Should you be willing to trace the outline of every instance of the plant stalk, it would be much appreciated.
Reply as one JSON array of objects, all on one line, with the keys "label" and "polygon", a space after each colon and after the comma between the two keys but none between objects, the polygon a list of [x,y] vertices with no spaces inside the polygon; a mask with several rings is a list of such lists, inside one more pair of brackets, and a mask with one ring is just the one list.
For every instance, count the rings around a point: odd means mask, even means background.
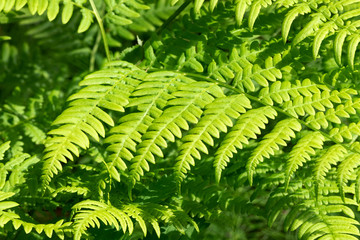
[{"label": "plant stalk", "polygon": [[160,26],[161,27],[157,29],[156,33],[159,34],[176,18],[192,1],[193,0],[189,0],[185,1],[171,16]]},{"label": "plant stalk", "polygon": [[105,51],[108,62],[112,61],[111,60],[111,58],[108,43],[106,37],[105,31],[102,19],[99,13],[93,0],[89,0],[90,3],[93,10],[94,14],[99,26],[101,33],[103,41]]}]

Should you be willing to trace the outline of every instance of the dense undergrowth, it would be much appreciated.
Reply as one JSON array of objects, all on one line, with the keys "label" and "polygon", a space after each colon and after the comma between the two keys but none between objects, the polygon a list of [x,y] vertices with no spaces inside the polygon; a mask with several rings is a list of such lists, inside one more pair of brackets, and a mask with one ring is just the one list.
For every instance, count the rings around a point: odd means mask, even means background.
[{"label": "dense undergrowth", "polygon": [[359,239],[360,167],[359,77],[360,5],[357,0],[230,0],[226,1],[182,0],[0,0],[0,239],[241,239]]}]

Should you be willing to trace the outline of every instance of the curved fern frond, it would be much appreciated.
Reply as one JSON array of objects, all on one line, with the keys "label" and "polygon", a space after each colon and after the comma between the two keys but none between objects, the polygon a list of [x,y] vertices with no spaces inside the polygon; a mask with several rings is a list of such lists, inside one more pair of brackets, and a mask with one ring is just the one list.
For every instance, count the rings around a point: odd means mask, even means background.
[{"label": "curved fern frond", "polygon": [[[121,118],[117,126],[111,129],[111,135],[104,140],[111,145],[106,150],[112,153],[108,158],[111,163],[109,166],[110,172],[116,180],[120,181],[120,175],[116,168],[123,170],[127,167],[123,160],[131,161],[136,151],[137,144],[141,142],[143,136],[155,118],[160,117],[167,102],[174,97],[170,94],[173,92],[181,85],[193,82],[194,81],[180,74],[176,74],[172,72],[161,72],[157,73],[151,73],[146,76],[133,92],[129,100],[130,101],[127,107],[136,106],[140,112],[133,112]],[[173,137],[171,134],[166,137],[174,141]]]},{"label": "curved fern frond", "polygon": [[128,98],[132,90],[134,90],[140,79],[144,77],[144,73],[135,67],[129,65],[131,68],[111,68],[99,71],[89,75],[79,84],[82,86],[86,86],[77,93],[73,94],[69,99],[71,101],[68,108],[53,122],[53,125],[61,125],[57,128],[49,132],[53,137],[46,140],[46,145],[42,178],[44,183],[49,183],[53,176],[63,169],[60,163],[66,163],[68,159],[73,160],[72,154],[79,157],[79,152],[78,148],[87,149],[89,145],[89,140],[88,135],[92,137],[94,140],[99,141],[99,135],[105,137],[105,130],[101,121],[111,126],[114,125],[113,119],[103,109],[121,112],[124,111],[124,107],[128,102]]},{"label": "curved fern frond", "polygon": [[307,161],[311,159],[311,158],[310,154],[315,156],[315,148],[320,149],[322,149],[325,138],[321,133],[317,132],[310,132],[301,138],[293,148],[289,154],[289,157],[287,161],[285,173],[286,175],[285,189],[287,189],[290,181],[290,179],[294,172]]},{"label": "curved fern frond", "polygon": [[134,229],[134,225],[133,218],[137,224],[138,223],[145,237],[147,233],[147,223],[151,224],[158,236],[160,236],[160,229],[158,223],[161,220],[165,222],[171,222],[179,231],[183,231],[184,227],[185,226],[190,223],[198,230],[196,223],[182,211],[167,208],[154,204],[145,205],[140,207],[133,203],[124,205],[120,208],[115,207],[108,204],[92,200],[85,200],[73,206],[75,212],[74,221],[75,219],[74,234],[74,239],[79,240],[85,234],[87,229],[91,227],[98,227],[99,229],[101,223],[112,226],[118,231],[122,230],[124,233],[127,232],[132,233]]},{"label": "curved fern frond", "polygon": [[[351,209],[343,205],[332,205],[328,206],[324,205],[318,208],[320,212],[310,210],[302,212],[295,208],[290,212],[288,216],[292,216],[292,220],[288,219],[286,220],[290,222],[286,228],[294,231],[294,230],[298,229],[298,235],[299,239],[354,239],[352,240],[359,239],[353,235],[359,236],[359,231],[356,225],[359,225],[359,222],[353,219],[354,215]],[[352,214],[349,216],[340,216],[328,215],[326,214],[343,213],[343,212]]]},{"label": "curved fern frond", "polygon": [[100,221],[104,224],[113,226],[118,231],[122,230],[124,233],[127,231],[132,234],[134,228],[134,224],[130,217],[123,209],[119,209],[114,207],[107,204],[96,201],[90,200],[85,200],[73,206],[75,213],[74,219],[76,222],[74,228],[74,239],[80,240],[82,235],[85,234],[87,229],[91,227],[100,227]]},{"label": "curved fern frond", "polygon": [[214,164],[216,181],[219,182],[220,180],[222,171],[233,156],[233,154],[237,152],[237,149],[242,149],[244,145],[249,144],[248,139],[252,138],[255,139],[257,138],[256,134],[261,134],[261,129],[265,129],[268,119],[274,119],[277,113],[273,108],[269,107],[263,107],[256,109],[250,110],[240,116],[237,120],[234,126],[230,130],[221,143],[218,149],[215,154]]},{"label": "curved fern frond", "polygon": [[164,156],[160,147],[166,147],[167,145],[166,140],[170,141],[174,141],[175,137],[179,138],[182,136],[181,129],[188,130],[189,128],[188,122],[193,123],[197,123],[203,111],[202,109],[216,98],[224,96],[223,91],[216,84],[203,82],[196,82],[182,85],[172,94],[175,98],[168,101],[168,107],[161,116],[154,120],[142,138],[142,142],[138,145],[135,157],[134,158],[130,167],[130,173],[133,184],[140,179],[143,174],[143,170],[149,171],[148,162],[155,163],[155,155],[162,157]]},{"label": "curved fern frond", "polygon": [[183,143],[179,148],[179,155],[176,160],[175,171],[176,176],[180,178],[180,180],[184,179],[187,171],[190,170],[190,165],[194,166],[195,164],[194,158],[201,159],[200,151],[208,155],[208,150],[204,143],[214,147],[214,142],[213,138],[220,138],[220,132],[227,132],[227,128],[233,126],[232,119],[238,118],[240,114],[245,113],[246,109],[251,109],[252,107],[248,98],[244,95],[239,94],[225,97],[218,97],[211,103],[206,106],[200,121],[181,139]]},{"label": "curved fern frond", "polygon": [[[283,189],[279,189],[274,192],[267,203],[269,225],[273,224],[275,220],[284,209],[289,209],[286,217],[284,221],[284,227],[285,231],[297,231],[298,239],[357,239],[360,233],[358,229],[359,222],[356,219],[353,207],[357,205],[353,199],[346,197],[345,205],[340,196],[334,195],[340,192],[334,183],[327,181],[325,186],[319,188],[319,196],[316,200],[312,196],[312,187],[304,189],[299,183],[290,187],[292,193],[284,194]],[[354,194],[354,188],[345,188],[346,194]]]},{"label": "curved fern frond", "polygon": [[344,189],[348,181],[349,181],[352,177],[354,181],[356,177],[353,174],[355,170],[360,164],[360,154],[352,153],[343,160],[339,165],[337,171],[337,182],[339,186],[340,194],[344,202],[345,202],[345,194]]},{"label": "curved fern frond", "polygon": [[246,167],[250,184],[252,185],[253,180],[253,176],[256,167],[259,163],[264,161],[264,158],[269,158],[270,156],[275,154],[275,150],[279,150],[279,145],[285,146],[287,145],[285,141],[289,141],[290,139],[295,137],[294,131],[300,131],[302,127],[300,123],[295,119],[286,119],[277,123],[273,130],[269,133],[265,135],[253,152],[250,158],[247,162]]},{"label": "curved fern frond", "polygon": [[19,154],[8,160],[5,164],[1,163],[0,164],[0,189],[6,189],[9,185],[13,187],[19,184],[22,184],[25,180],[24,175],[26,174],[26,170],[31,166],[39,162],[40,161],[39,157],[35,155],[31,157],[27,154],[23,153],[24,154]]},{"label": "curved fern frond", "polygon": [[318,192],[318,187],[324,182],[326,174],[328,173],[331,168],[331,165],[336,165],[347,153],[347,151],[342,145],[336,144],[327,149],[326,152],[321,155],[316,159],[316,163],[314,169],[315,183],[316,191],[316,195]]},{"label": "curved fern frond", "polygon": [[10,141],[8,141],[6,142],[1,144],[0,147],[0,160],[3,160],[5,152],[10,148]]}]

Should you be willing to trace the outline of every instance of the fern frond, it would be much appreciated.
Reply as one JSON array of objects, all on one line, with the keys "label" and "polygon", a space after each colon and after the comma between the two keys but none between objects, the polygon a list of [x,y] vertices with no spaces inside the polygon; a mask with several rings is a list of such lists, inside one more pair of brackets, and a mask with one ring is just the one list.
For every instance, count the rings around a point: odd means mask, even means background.
[{"label": "fern frond", "polygon": [[234,126],[224,138],[215,154],[214,164],[216,181],[219,183],[222,171],[233,156],[233,153],[237,153],[237,149],[242,149],[244,145],[249,143],[248,139],[252,138],[255,139],[257,138],[256,134],[260,134],[261,130],[259,129],[264,129],[266,124],[268,123],[268,119],[274,119],[277,113],[273,108],[269,107],[264,107],[255,109],[248,111],[240,116],[237,120]]},{"label": "fern frond", "polygon": [[[147,64],[154,68],[163,68],[186,72],[190,77],[192,72],[201,73],[206,74],[208,78],[225,83],[230,83],[244,91],[256,92],[260,87],[267,87],[270,83],[283,78],[282,71],[276,66],[282,59],[281,53],[273,56],[268,56],[263,60],[257,56],[262,50],[252,49],[250,42],[244,42],[235,47],[224,46],[227,50],[222,50],[223,46],[213,46],[213,41],[230,41],[236,38],[242,38],[235,33],[228,33],[221,29],[214,29],[220,36],[225,35],[222,40],[210,35],[208,39],[193,34],[193,30],[184,29],[189,36],[189,40],[172,36],[164,36],[164,41],[159,40],[155,41],[151,44],[146,44],[144,49],[146,61],[142,64]],[[203,33],[205,35],[209,35],[208,31],[201,28],[195,30]],[[194,18],[183,24],[193,24],[198,23]],[[174,55],[165,55],[164,52],[174,52]],[[174,40],[169,43],[165,40],[169,37]],[[254,41],[250,37],[250,41]],[[194,77],[199,76],[194,74]],[[209,19],[202,19],[203,21]]]},{"label": "fern frond", "polygon": [[75,212],[74,221],[75,219],[74,234],[74,239],[79,239],[85,234],[87,229],[91,227],[98,227],[99,229],[101,223],[112,226],[118,231],[122,230],[124,233],[127,232],[132,233],[134,229],[134,224],[132,218],[139,224],[143,232],[146,237],[147,229],[146,223],[150,223],[158,235],[160,237],[160,231],[158,223],[160,219],[165,222],[171,222],[179,231],[183,231],[184,227],[185,226],[190,223],[197,227],[196,223],[188,216],[183,211],[165,208],[155,204],[146,205],[139,207],[135,204],[126,204],[119,208],[107,204],[92,200],[85,200],[73,206]]},{"label": "fern frond", "polygon": [[336,165],[347,153],[347,151],[342,145],[336,144],[327,149],[325,152],[316,159],[316,163],[314,169],[315,182],[316,190],[316,195],[318,192],[318,187],[324,182],[326,174],[328,173],[331,168],[331,165]]},{"label": "fern frond", "polygon": [[284,105],[284,110],[290,114],[294,117],[303,116],[306,114],[313,115],[315,115],[315,108],[320,111],[325,111],[326,108],[333,108],[333,105],[331,101],[330,102],[331,97],[330,93],[328,91],[324,91],[320,94],[315,94],[311,96],[303,97],[300,95],[296,97],[292,100],[285,102],[284,101],[283,107]]},{"label": "fern frond", "polygon": [[121,228],[124,233],[127,231],[132,234],[134,225],[131,219],[124,211],[109,205],[96,201],[90,200],[86,200],[81,202],[74,205],[73,208],[76,212],[74,218],[75,222],[74,231],[74,239],[79,240],[83,234],[85,234],[87,228],[93,227],[100,227],[100,221],[105,224],[114,226],[117,231],[120,231]]},{"label": "fern frond", "polygon": [[[339,189],[331,182],[327,181],[326,186],[319,188],[319,198],[313,199],[311,187],[304,189],[301,184],[294,185],[291,189],[291,193],[285,194],[282,189],[277,189],[268,200],[267,205],[269,220],[269,224],[273,224],[278,215],[285,209],[290,209],[284,221],[284,227],[285,231],[298,231],[298,239],[358,239],[354,236],[359,236],[360,233],[357,227],[359,223],[356,219],[353,207],[357,203],[352,199],[346,197],[346,206],[340,197],[334,194],[339,193]],[[353,189],[347,188],[345,190],[347,194],[354,194]]]},{"label": "fern frond", "polygon": [[43,143],[46,138],[46,134],[37,126],[31,123],[25,123],[23,127],[24,127],[25,134],[29,136],[32,140],[34,143],[38,144]]},{"label": "fern frond", "polygon": [[7,189],[5,188],[10,186],[9,185],[13,187],[17,185],[18,184],[22,184],[25,180],[23,177],[25,173],[26,170],[31,166],[35,164],[41,160],[36,156],[30,157],[29,154],[23,153],[24,154],[20,154],[16,155],[10,159],[5,163],[0,163],[0,189]]},{"label": "fern frond", "polygon": [[[339,118],[349,118],[356,112],[355,109],[359,109],[360,107],[359,103],[360,103],[359,99],[354,97],[354,101],[350,99],[351,100],[347,100],[344,104],[340,104],[334,109],[335,108],[330,108],[325,111],[325,113],[323,112],[318,112],[314,115],[308,116],[306,119],[306,123],[315,128],[316,129],[324,128],[324,129],[328,128],[330,122],[338,124],[341,124],[341,119]],[[333,135],[334,135],[338,134],[339,130],[336,131],[338,132],[334,132]],[[352,131],[356,131],[356,129],[352,127]],[[340,141],[342,141],[341,139],[340,137]],[[340,134],[339,137],[341,136]]]},{"label": "fern frond", "polygon": [[54,231],[60,239],[65,239],[64,230],[67,230],[72,223],[70,222],[65,222],[64,224],[64,220],[60,220],[58,221],[54,224],[36,224],[20,220],[16,218],[12,220],[13,225],[15,229],[19,229],[22,226],[24,230],[27,234],[33,231],[34,229],[39,235],[43,232],[45,233],[48,238],[52,238]]},{"label": "fern frond", "polygon": [[[360,223],[354,219],[353,213],[351,209],[343,205],[333,205],[327,206],[325,205],[320,207],[319,212],[310,210],[302,212],[295,208],[290,212],[288,216],[293,216],[285,220],[290,222],[286,228],[292,230],[299,229],[298,234],[299,239],[357,239],[359,238],[352,236],[355,235],[359,236],[359,229],[355,226]],[[347,213],[349,212],[353,215],[344,217],[345,216],[328,215],[326,214],[339,213],[343,213]]]},{"label": "fern frond", "polygon": [[[131,92],[139,82],[137,79],[143,78],[144,73],[134,67],[128,68],[111,68],[99,71],[89,75],[79,84],[82,86],[86,86],[77,93],[73,94],[69,99],[71,101],[68,108],[53,122],[53,125],[60,125],[59,127],[50,131],[49,134],[54,137],[47,139],[44,159],[43,174],[42,179],[44,183],[50,182],[51,178],[62,169],[61,162],[66,163],[68,159],[73,160],[72,154],[79,156],[79,152],[78,147],[85,149],[89,147],[89,139],[87,135],[91,136],[94,140],[99,141],[99,135],[105,137],[105,130],[103,125],[100,121],[112,126],[114,125],[113,119],[102,109],[106,109],[120,112],[124,111],[124,107],[128,102],[128,98]],[[108,66],[115,65],[117,63],[112,63]]]},{"label": "fern frond", "polygon": [[239,117],[239,115],[246,112],[246,108],[248,109],[252,108],[251,104],[248,98],[244,95],[239,94],[226,97],[219,97],[214,101],[206,106],[200,121],[190,130],[186,136],[182,138],[183,143],[179,148],[179,155],[176,160],[175,169],[175,173],[181,180],[185,178],[185,174],[190,169],[190,165],[195,165],[194,158],[201,159],[200,151],[208,155],[208,150],[204,143],[213,146],[214,142],[213,138],[220,138],[220,132],[227,132],[227,128],[233,125],[231,118],[235,119]]},{"label": "fern frond", "polygon": [[0,147],[0,160],[3,160],[4,156],[4,154],[10,147],[10,141],[8,141],[6,142],[1,144]]},{"label": "fern frond", "polygon": [[313,82],[309,79],[305,79],[302,81],[297,80],[294,84],[288,81],[277,81],[273,83],[268,87],[262,88],[259,94],[261,100],[270,105],[273,105],[275,101],[278,104],[282,104],[289,101],[292,99],[297,97],[301,95],[304,97],[308,97],[312,96],[316,94],[321,94],[321,90],[325,91],[329,91],[325,85],[320,85]]},{"label": "fern frond", "polygon": [[264,157],[269,158],[270,156],[275,154],[274,150],[279,150],[279,145],[285,146],[287,145],[285,141],[289,141],[290,139],[295,137],[294,131],[300,131],[302,127],[300,123],[295,119],[286,119],[277,123],[273,130],[269,133],[260,141],[258,146],[256,147],[246,165],[246,167],[250,184],[252,184],[253,180],[253,176],[256,167],[260,162],[264,161]]},{"label": "fern frond", "polygon": [[87,197],[87,194],[88,196],[90,190],[89,189],[85,187],[73,186],[65,186],[57,189],[52,193],[52,196],[55,197],[60,194],[63,193],[73,193],[79,195],[83,195],[81,196]]},{"label": "fern frond", "polygon": [[[133,92],[129,100],[130,101],[127,107],[136,106],[140,112],[133,112],[123,117],[119,120],[119,124],[110,131],[111,135],[104,140],[111,145],[106,150],[112,153],[108,158],[111,163],[109,167],[113,177],[120,182],[120,176],[116,168],[123,170],[127,167],[123,160],[131,161],[136,151],[137,143],[140,143],[142,137],[146,132],[151,123],[162,114],[164,108],[169,100],[174,97],[170,94],[173,92],[181,85],[192,82],[194,81],[181,75],[170,72],[160,72],[148,74]],[[167,138],[174,142],[174,136],[167,134]]]},{"label": "fern frond", "polygon": [[360,165],[360,155],[355,153],[352,153],[343,160],[339,165],[337,171],[337,182],[339,186],[340,194],[345,203],[345,195],[344,188],[349,180],[355,177],[351,175],[353,175],[355,169]]},{"label": "fern frond", "polygon": [[285,189],[287,189],[290,181],[290,179],[294,172],[307,161],[309,161],[311,158],[310,154],[315,156],[315,148],[320,149],[322,149],[325,138],[320,132],[310,132],[301,138],[293,148],[289,154],[289,157],[286,164],[286,178]]},{"label": "fern frond", "polygon": [[250,91],[255,91],[256,85],[260,85],[262,87],[267,87],[270,82],[274,82],[278,79],[282,79],[282,74],[280,70],[276,67],[276,64],[281,61],[281,57],[278,53],[273,57],[267,57],[264,62],[254,63],[250,56],[247,56],[253,54],[247,48],[249,47],[247,43],[244,43],[240,49],[242,50],[232,49],[228,59],[222,54],[217,57],[209,64],[208,68],[208,72],[209,76],[221,81],[226,82],[230,80],[234,79],[234,85],[238,86],[241,89],[246,89]]},{"label": "fern frond", "polygon": [[167,145],[166,140],[170,141],[174,141],[175,137],[179,138],[182,136],[181,129],[188,130],[189,128],[188,122],[193,123],[197,123],[203,111],[202,109],[216,98],[224,96],[223,91],[216,84],[203,82],[194,82],[181,86],[174,92],[172,94],[175,98],[168,101],[168,107],[161,116],[154,120],[142,138],[142,142],[138,145],[135,157],[134,158],[130,167],[130,173],[133,184],[144,174],[143,170],[149,171],[148,162],[155,163],[155,155],[162,157],[164,156],[160,147],[166,147]]}]

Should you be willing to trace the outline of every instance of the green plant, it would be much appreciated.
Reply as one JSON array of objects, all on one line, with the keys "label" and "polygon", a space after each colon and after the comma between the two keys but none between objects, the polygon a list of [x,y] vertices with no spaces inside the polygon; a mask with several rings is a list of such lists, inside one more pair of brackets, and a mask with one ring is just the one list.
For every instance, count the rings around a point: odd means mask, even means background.
[{"label": "green plant", "polygon": [[9,239],[53,238],[120,239],[158,238],[174,239],[359,239],[360,167],[359,75],[360,56],[356,53],[360,39],[360,6],[357,0],[230,0],[226,1],[182,0],[0,0],[0,92],[1,96],[0,135],[0,235]]}]

